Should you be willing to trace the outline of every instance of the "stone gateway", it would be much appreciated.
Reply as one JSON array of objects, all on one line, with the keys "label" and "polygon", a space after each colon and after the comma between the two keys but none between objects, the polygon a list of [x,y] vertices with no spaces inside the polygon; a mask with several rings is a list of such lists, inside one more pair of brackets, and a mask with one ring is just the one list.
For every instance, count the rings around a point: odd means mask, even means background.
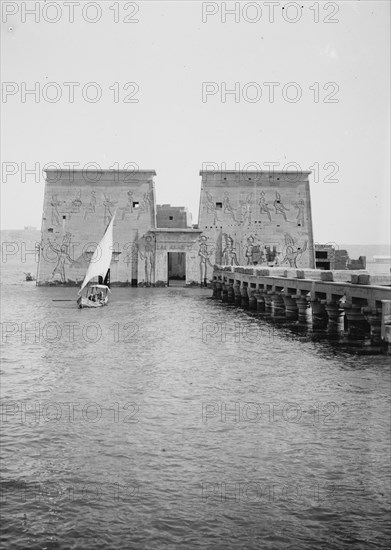
[{"label": "stone gateway", "polygon": [[100,237],[115,212],[113,257],[110,271],[111,285],[150,286],[168,284],[205,284],[212,279],[213,265],[232,266],[279,266],[307,268],[315,268],[308,172],[276,172],[270,173],[226,171],[201,171],[201,190],[198,225],[191,225],[191,217],[186,208],[155,204],[154,170],[105,170],[100,172],[85,170],[46,170],[46,178],[37,281],[37,285],[80,285]]}]

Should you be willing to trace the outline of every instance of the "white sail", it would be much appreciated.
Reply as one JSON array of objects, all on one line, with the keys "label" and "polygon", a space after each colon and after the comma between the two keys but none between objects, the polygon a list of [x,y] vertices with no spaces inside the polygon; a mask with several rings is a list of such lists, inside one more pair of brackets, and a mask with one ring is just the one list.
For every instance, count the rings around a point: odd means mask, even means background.
[{"label": "white sail", "polygon": [[115,212],[100,242],[95,250],[90,262],[88,269],[78,294],[79,294],[92,278],[99,276],[105,278],[106,275],[111,263],[113,247],[113,225],[116,212]]}]

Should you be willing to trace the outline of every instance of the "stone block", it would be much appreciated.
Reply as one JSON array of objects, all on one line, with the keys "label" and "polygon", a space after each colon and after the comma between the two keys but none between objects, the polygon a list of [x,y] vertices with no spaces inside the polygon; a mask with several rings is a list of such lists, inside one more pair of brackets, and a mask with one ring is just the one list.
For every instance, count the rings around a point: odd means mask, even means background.
[{"label": "stone block", "polygon": [[351,283],[351,280],[352,272],[348,270],[333,270],[333,278],[334,282],[347,282]]},{"label": "stone block", "polygon": [[285,273],[284,277],[295,279],[296,277],[297,279],[296,274],[296,269],[288,269],[284,271],[286,272]]},{"label": "stone block", "polygon": [[362,274],[358,275],[358,284],[363,285],[369,285],[370,283],[370,275],[368,274]]},{"label": "stone block", "polygon": [[321,280],[321,276],[322,270],[316,269],[304,269],[305,278],[307,279],[314,280]]},{"label": "stone block", "polygon": [[321,281],[324,281],[333,282],[334,278],[333,277],[333,272],[331,271],[322,271],[321,274]]},{"label": "stone block", "polygon": [[277,277],[285,277],[286,269],[282,268],[275,267],[271,267],[269,271],[270,271],[270,276]]}]

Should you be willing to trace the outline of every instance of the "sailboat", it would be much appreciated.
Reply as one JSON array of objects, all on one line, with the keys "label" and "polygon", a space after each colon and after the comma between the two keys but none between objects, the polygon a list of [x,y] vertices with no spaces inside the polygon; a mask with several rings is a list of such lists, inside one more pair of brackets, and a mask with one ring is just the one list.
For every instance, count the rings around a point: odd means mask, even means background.
[{"label": "sailboat", "polygon": [[111,291],[109,287],[110,283],[110,265],[112,257],[113,241],[113,226],[116,213],[115,212],[107,227],[105,232],[94,253],[91,259],[84,279],[78,294],[81,294],[86,285],[95,277],[99,277],[99,284],[93,284],[87,287],[85,296],[82,295],[78,297],[77,302],[79,308],[94,308],[104,306],[108,304],[108,296]]}]

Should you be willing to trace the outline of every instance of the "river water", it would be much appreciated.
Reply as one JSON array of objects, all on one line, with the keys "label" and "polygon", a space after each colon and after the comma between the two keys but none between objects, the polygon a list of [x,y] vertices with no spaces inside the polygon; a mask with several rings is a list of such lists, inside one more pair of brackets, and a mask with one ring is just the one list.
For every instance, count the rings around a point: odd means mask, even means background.
[{"label": "river water", "polygon": [[2,547],[8,549],[286,549],[365,549],[389,547],[390,371],[386,355],[361,356],[324,341],[316,342],[304,332],[294,332],[283,326],[272,326],[262,319],[211,299],[211,290],[177,288],[113,289],[109,307],[93,310],[77,310],[74,288],[36,288],[33,283],[16,283],[7,277],[2,287]]}]

